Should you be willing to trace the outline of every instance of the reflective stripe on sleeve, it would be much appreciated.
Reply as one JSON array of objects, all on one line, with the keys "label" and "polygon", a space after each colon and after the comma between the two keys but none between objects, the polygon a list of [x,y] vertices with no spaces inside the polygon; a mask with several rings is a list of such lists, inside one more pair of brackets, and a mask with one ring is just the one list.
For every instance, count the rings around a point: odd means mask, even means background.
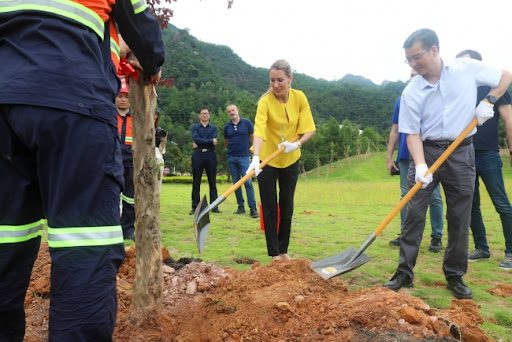
[{"label": "reflective stripe on sleeve", "polygon": [[137,14],[142,12],[147,8],[147,4],[145,0],[131,0],[132,5],[134,9],[134,13]]},{"label": "reflective stripe on sleeve", "polygon": [[111,52],[112,52],[116,55],[118,63],[120,60],[120,47],[114,39],[114,38],[111,37],[110,40],[110,46]]},{"label": "reflective stripe on sleeve", "polygon": [[0,244],[5,243],[15,243],[24,242],[36,237],[41,236],[43,231],[44,223],[43,219],[33,223],[21,225],[0,225]]},{"label": "reflective stripe on sleeve", "polygon": [[59,228],[54,228],[48,227],[48,246],[54,248],[89,246],[102,246],[123,243],[122,227],[119,225],[117,226],[89,227]]},{"label": "reflective stripe on sleeve", "polygon": [[67,0],[2,0],[0,3],[0,12],[11,12],[27,10],[41,11],[59,15],[76,21],[86,26],[92,30],[103,40],[104,36],[104,23],[100,16],[92,10],[78,3]]}]

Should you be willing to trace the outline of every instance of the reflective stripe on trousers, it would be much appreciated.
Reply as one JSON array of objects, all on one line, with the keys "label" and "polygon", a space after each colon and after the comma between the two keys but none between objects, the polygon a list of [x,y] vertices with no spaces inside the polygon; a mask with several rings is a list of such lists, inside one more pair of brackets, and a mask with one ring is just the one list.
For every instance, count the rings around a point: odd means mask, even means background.
[{"label": "reflective stripe on trousers", "polygon": [[130,204],[134,205],[135,203],[134,198],[129,197],[124,194],[121,194],[121,196],[122,200],[128,203],[129,204]]},{"label": "reflective stripe on trousers", "polygon": [[39,221],[32,223],[21,225],[0,225],[0,243],[13,243],[24,242],[38,236],[42,236],[43,228],[44,225],[43,220],[39,220]]},{"label": "reflective stripe on trousers", "polygon": [[122,229],[120,225],[116,226],[92,227],[77,227],[55,228],[48,227],[48,244],[50,248],[67,247],[92,246],[102,246],[123,243]]}]

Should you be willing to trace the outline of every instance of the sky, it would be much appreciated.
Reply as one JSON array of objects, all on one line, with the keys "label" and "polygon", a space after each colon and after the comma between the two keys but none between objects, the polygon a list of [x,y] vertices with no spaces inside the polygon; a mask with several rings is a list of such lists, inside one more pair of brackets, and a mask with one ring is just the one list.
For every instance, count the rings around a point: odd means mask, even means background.
[{"label": "sky", "polygon": [[178,0],[170,5],[175,14],[170,23],[181,29],[188,29],[189,33],[201,41],[228,46],[249,65],[268,69],[275,60],[283,58],[290,63],[294,72],[328,80],[337,80],[348,74],[360,75],[380,85],[383,81],[408,80],[410,68],[403,62],[405,58],[403,43],[410,33],[421,28],[430,28],[436,32],[440,41],[440,56],[445,59],[454,58],[457,53],[465,49],[474,49],[482,54],[484,62],[512,71],[512,0],[477,1],[473,0],[407,0],[234,0],[231,9],[227,8],[227,0]]}]

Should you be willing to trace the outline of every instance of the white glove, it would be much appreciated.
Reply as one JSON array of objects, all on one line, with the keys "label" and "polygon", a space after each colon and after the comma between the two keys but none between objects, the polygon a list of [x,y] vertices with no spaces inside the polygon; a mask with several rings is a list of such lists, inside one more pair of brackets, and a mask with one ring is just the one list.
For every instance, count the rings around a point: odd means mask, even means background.
[{"label": "white glove", "polygon": [[255,175],[258,176],[263,170],[260,169],[260,160],[259,156],[255,155],[256,156],[253,156],[252,160],[246,172],[247,175],[251,170],[253,170],[255,171]]},{"label": "white glove", "polygon": [[299,148],[299,144],[296,142],[291,143],[287,141],[284,141],[278,145],[278,148],[285,146],[285,150],[282,152],[287,153],[288,153],[293,151]]},{"label": "white glove", "polygon": [[415,166],[416,173],[415,174],[415,182],[419,181],[423,183],[421,189],[424,189],[432,182],[433,178],[432,174],[428,174],[428,176],[425,176],[426,171],[427,173],[428,168],[426,164],[420,164]]},{"label": "white glove", "polygon": [[478,124],[479,126],[486,122],[486,121],[494,116],[494,105],[486,101],[481,101],[476,108],[475,114],[478,119]]}]

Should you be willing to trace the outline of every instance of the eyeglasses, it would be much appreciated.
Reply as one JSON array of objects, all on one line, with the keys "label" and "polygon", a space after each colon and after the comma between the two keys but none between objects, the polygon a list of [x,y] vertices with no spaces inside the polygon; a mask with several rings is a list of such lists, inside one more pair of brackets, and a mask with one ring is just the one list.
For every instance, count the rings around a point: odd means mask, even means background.
[{"label": "eyeglasses", "polygon": [[232,126],[234,127],[234,131],[237,132],[237,125]]},{"label": "eyeglasses", "polygon": [[425,50],[424,52],[418,55],[413,56],[409,57],[407,57],[404,61],[404,63],[409,64],[418,60],[425,54],[430,50]]}]

